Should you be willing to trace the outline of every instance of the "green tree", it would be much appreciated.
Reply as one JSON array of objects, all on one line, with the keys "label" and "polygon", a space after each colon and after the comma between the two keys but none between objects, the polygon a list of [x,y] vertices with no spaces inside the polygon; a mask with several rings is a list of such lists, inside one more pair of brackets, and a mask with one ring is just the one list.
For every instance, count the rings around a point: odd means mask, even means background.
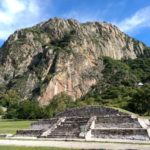
[{"label": "green tree", "polygon": [[21,98],[20,97],[18,93],[14,90],[8,90],[6,93],[2,94],[1,93],[0,100],[0,105],[1,105],[8,108],[15,107],[17,106]]},{"label": "green tree", "polygon": [[40,107],[38,102],[34,101],[26,100],[22,102],[20,102],[19,106],[16,110],[17,118],[22,119],[38,119],[47,117],[45,115],[44,108]]},{"label": "green tree", "polygon": [[133,95],[132,100],[132,102],[131,100],[128,106],[128,109],[133,112],[138,113],[142,115],[144,114],[145,115],[150,115],[150,85],[145,85],[147,86],[143,86],[142,88],[137,89],[137,92]]},{"label": "green tree", "polygon": [[48,116],[53,116],[57,113],[63,111],[68,108],[74,107],[75,105],[74,101],[73,101],[72,97],[63,92],[59,94],[55,96],[54,96],[50,103],[46,108],[46,113],[47,111]]}]

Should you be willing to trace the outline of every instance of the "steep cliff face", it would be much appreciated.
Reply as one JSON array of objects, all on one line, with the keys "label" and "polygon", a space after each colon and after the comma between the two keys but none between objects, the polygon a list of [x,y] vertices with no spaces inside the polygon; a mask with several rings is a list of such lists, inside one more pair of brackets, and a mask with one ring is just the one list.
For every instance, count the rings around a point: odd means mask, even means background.
[{"label": "steep cliff face", "polygon": [[143,54],[146,48],[144,44],[131,38],[122,32],[116,27],[110,24],[95,22],[90,22],[82,24],[74,20],[66,20],[54,18],[30,28],[17,31],[12,35],[8,39],[0,50],[0,83],[4,86],[6,90],[11,89],[17,90],[23,98],[35,98],[39,100],[41,104],[47,104],[53,96],[61,92],[65,92],[70,95],[75,99],[80,97],[87,93],[92,85],[96,84],[98,79],[102,76],[101,72],[103,68],[103,62],[98,59],[103,56],[107,56],[116,59],[126,59],[130,58],[133,59]]}]

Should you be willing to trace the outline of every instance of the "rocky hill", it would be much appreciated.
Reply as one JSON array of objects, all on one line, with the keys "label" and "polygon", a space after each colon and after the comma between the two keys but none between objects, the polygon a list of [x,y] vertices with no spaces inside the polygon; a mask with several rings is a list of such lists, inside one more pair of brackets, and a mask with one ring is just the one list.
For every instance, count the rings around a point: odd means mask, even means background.
[{"label": "rocky hill", "polygon": [[4,44],[0,50],[0,78],[1,92],[11,89],[14,89],[18,91],[23,99],[37,99],[43,105],[48,104],[54,95],[64,92],[71,96],[75,99],[84,96],[91,88],[99,82],[103,75],[102,71],[104,68],[102,57],[107,56],[116,60],[127,59],[134,59],[143,55],[148,55],[150,54],[146,45],[141,42],[135,40],[119,30],[117,27],[107,23],[94,22],[80,23],[78,21],[70,19],[68,20],[54,18],[30,28],[19,30],[12,34]]}]

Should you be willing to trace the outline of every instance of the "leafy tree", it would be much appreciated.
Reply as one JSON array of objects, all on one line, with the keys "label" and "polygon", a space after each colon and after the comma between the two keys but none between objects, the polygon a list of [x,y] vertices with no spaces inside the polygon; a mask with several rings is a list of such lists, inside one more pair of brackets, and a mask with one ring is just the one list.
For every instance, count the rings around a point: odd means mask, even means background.
[{"label": "leafy tree", "polygon": [[17,119],[18,118],[17,113],[15,108],[8,108],[6,113],[4,114],[3,118],[8,119]]},{"label": "leafy tree", "polygon": [[31,101],[27,100],[22,102],[21,102],[19,106],[16,110],[17,118],[22,119],[38,119],[43,118],[45,117],[45,113],[43,108],[39,106],[38,102],[34,101]]},{"label": "leafy tree", "polygon": [[61,93],[57,95],[53,97],[53,98],[50,103],[46,108],[46,112],[48,113],[48,116],[52,116],[59,112],[64,110],[68,108],[74,107],[74,105],[75,107],[74,102],[71,96],[70,96],[65,93]]},{"label": "leafy tree", "polygon": [[144,114],[146,115],[150,115],[150,85],[148,85],[143,87],[136,90],[138,91],[133,95],[132,100],[132,102],[131,100],[128,106],[128,109],[133,112],[138,113],[142,115]]},{"label": "leafy tree", "polygon": [[145,81],[149,76],[150,78],[150,66],[149,68],[150,64],[150,58],[138,58],[134,60],[131,59],[124,61],[129,67],[130,65],[131,71],[131,73],[135,75],[136,75],[136,77],[141,81]]},{"label": "leafy tree", "polygon": [[14,90],[8,90],[6,93],[2,94],[1,93],[0,100],[0,104],[3,106],[8,108],[17,106],[21,98],[20,97],[18,93]]}]

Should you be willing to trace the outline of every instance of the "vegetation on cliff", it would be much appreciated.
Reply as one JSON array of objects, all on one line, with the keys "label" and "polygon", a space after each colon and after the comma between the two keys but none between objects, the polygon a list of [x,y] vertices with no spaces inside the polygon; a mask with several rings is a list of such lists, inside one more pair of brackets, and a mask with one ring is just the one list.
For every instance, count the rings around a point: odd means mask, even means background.
[{"label": "vegetation on cliff", "polygon": [[[150,83],[149,85],[150,79],[150,68],[149,70],[150,62],[150,58],[138,58],[134,60],[114,60],[108,57],[104,57],[103,60],[105,67],[103,70],[103,76],[96,85],[91,88],[91,89],[86,95],[75,101],[72,98],[72,97],[64,93],[61,93],[53,97],[49,105],[45,106],[39,106],[38,102],[34,100],[27,100],[21,101],[21,98],[16,91],[10,90],[3,94],[1,94],[0,103],[2,106],[7,108],[7,111],[4,116],[6,118],[33,119],[53,117],[55,114],[68,108],[85,106],[86,105],[100,105],[111,106],[125,109],[138,114],[143,115],[150,115]],[[143,82],[143,85],[138,84]]]},{"label": "vegetation on cliff", "polygon": [[150,115],[150,100],[149,96],[150,90],[150,58],[139,58],[132,60],[131,59],[125,60],[114,60],[110,58],[106,57],[105,56],[104,61],[105,67],[103,71],[103,77],[99,82],[99,83],[92,87],[92,88],[81,100],[86,102],[89,98],[95,99],[93,100],[99,104],[123,108],[142,115]]}]

